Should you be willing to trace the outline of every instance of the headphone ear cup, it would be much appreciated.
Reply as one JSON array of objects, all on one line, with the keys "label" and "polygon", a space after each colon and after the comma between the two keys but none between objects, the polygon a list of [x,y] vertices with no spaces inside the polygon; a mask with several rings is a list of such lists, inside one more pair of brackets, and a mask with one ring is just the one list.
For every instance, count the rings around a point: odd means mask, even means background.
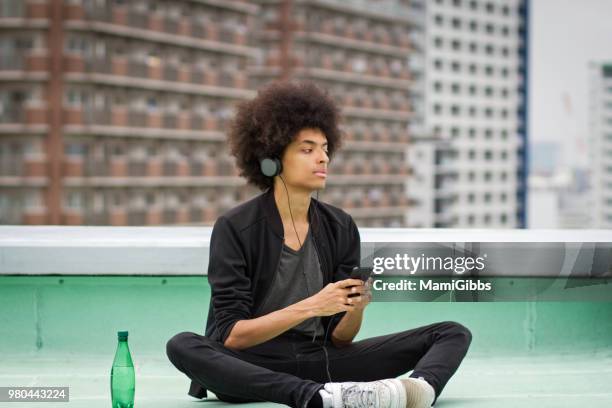
[{"label": "headphone ear cup", "polygon": [[282,165],[279,159],[275,158],[265,158],[260,161],[260,169],[263,174],[268,177],[273,177],[281,173],[282,169]]},{"label": "headphone ear cup", "polygon": [[280,175],[283,169],[282,168],[282,163],[280,159],[279,158],[275,158],[272,160],[274,160],[276,164],[276,168],[277,170],[275,175]]}]

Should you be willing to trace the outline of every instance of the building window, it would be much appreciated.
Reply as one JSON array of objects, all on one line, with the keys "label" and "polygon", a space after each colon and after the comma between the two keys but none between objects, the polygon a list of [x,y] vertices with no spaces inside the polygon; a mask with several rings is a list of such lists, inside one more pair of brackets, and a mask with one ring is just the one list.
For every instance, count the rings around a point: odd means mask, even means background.
[{"label": "building window", "polygon": [[77,192],[69,192],[68,194],[67,203],[67,207],[73,209],[80,209],[82,206],[82,197],[81,193]]},{"label": "building window", "polygon": [[73,143],[71,142],[66,145],[64,151],[67,156],[70,156],[83,157],[86,151],[86,147],[83,144],[75,142]]},{"label": "building window", "polygon": [[490,150],[485,150],[484,155],[485,160],[489,161],[492,160],[492,151]]},{"label": "building window", "polygon": [[147,99],[147,108],[150,110],[155,110],[157,107],[157,99],[156,101],[155,97],[150,97],[148,98]]}]

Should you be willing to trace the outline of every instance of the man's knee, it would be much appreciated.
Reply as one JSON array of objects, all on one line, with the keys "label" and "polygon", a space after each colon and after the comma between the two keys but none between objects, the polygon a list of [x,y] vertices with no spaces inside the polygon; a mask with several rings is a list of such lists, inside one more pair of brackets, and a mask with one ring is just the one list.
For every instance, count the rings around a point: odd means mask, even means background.
[{"label": "man's knee", "polygon": [[172,337],[166,344],[166,353],[168,357],[173,363],[179,359],[185,350],[188,342],[199,335],[192,332],[182,332]]},{"label": "man's knee", "polygon": [[469,346],[472,340],[472,334],[470,330],[465,326],[457,322],[453,321],[447,321],[440,323],[445,326],[446,330],[450,333],[455,336],[460,336],[465,339],[465,343]]}]

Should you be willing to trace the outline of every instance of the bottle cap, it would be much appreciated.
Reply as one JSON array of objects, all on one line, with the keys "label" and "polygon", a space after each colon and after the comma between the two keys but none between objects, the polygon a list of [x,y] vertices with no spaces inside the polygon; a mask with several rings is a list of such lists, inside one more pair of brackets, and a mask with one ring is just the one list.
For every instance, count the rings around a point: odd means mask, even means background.
[{"label": "bottle cap", "polygon": [[121,340],[127,340],[128,338],[128,331],[118,331],[118,339]]}]

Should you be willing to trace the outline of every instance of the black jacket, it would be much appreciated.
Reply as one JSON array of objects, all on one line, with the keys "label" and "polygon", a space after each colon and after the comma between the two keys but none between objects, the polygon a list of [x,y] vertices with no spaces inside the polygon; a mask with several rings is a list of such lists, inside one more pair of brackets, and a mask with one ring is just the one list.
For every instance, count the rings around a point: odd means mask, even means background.
[{"label": "black jacket", "polygon": [[[237,321],[257,317],[259,309],[267,295],[278,266],[284,241],[284,232],[281,218],[275,202],[273,188],[266,191],[230,210],[216,220],[211,236],[208,278],[211,289],[211,298],[205,335],[223,344]],[[350,215],[338,208],[312,198],[307,214],[323,274],[324,285],[348,278],[353,267],[360,265],[360,238],[358,229]],[[345,312],[322,318],[326,339],[328,339]],[[193,381],[189,394],[201,399],[207,392]]]}]

